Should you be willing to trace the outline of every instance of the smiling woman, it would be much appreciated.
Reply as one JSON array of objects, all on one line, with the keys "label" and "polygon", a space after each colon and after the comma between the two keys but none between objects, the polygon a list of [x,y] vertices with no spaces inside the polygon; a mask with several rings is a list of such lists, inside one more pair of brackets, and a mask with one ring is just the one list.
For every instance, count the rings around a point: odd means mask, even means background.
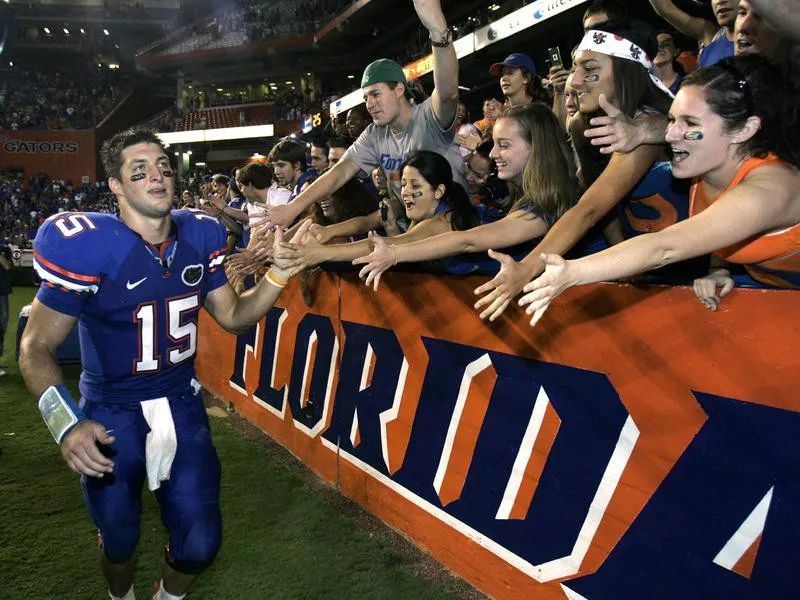
[{"label": "smiling woman", "polygon": [[[689,214],[687,193],[677,194],[668,188],[671,180],[656,163],[666,158],[663,148],[655,145],[641,146],[630,152],[616,152],[609,158],[588,141],[584,133],[592,119],[616,112],[631,118],[638,114],[666,114],[672,97],[653,73],[650,58],[656,55],[658,49],[655,32],[646,24],[631,20],[606,23],[587,32],[573,55],[574,72],[569,83],[576,96],[579,114],[570,119],[570,131],[586,189],[579,201],[554,223],[536,249],[521,261],[510,260],[508,256],[499,255],[502,265],[496,277],[475,291],[483,296],[476,304],[483,318],[496,319],[526,284],[545,269],[538,257],[541,252],[565,253],[571,251],[585,254],[607,247],[605,242],[616,243],[645,229],[662,228]],[[640,196],[651,197],[657,195],[664,199],[651,205],[664,208],[653,218],[651,207],[637,202]],[[501,176],[503,159],[495,156]],[[618,223],[613,218],[612,210],[616,212]],[[640,192],[640,188],[648,188],[648,193]]]},{"label": "smiling woman", "polygon": [[480,252],[492,248],[506,248],[541,238],[551,224],[573,205],[577,198],[577,183],[571,152],[565,140],[559,123],[550,109],[543,104],[533,103],[506,109],[499,117],[493,129],[494,146],[490,154],[498,166],[498,178],[508,183],[513,203],[505,217],[473,228],[447,232],[411,243],[394,246],[393,239],[373,238],[375,247],[369,255],[353,260],[354,264],[365,264],[359,275],[377,290],[382,273],[400,262],[412,262],[437,259],[464,253]]},{"label": "smiling woman", "polygon": [[675,176],[693,179],[690,218],[658,233],[640,236],[593,256],[569,262],[556,255],[541,256],[548,265],[544,275],[524,288],[529,293],[521,299],[535,324],[555,297],[570,286],[629,276],[645,270],[713,251],[718,263],[708,276],[695,281],[694,291],[704,306],[716,311],[722,298],[732,291],[734,283],[724,261],[742,265],[753,279],[765,285],[800,290],[800,176],[796,167],[800,162],[800,142],[797,135],[797,99],[785,86],[778,67],[762,56],[753,55],[727,59],[687,77],[672,106],[667,138],[676,156],[673,160]]}]

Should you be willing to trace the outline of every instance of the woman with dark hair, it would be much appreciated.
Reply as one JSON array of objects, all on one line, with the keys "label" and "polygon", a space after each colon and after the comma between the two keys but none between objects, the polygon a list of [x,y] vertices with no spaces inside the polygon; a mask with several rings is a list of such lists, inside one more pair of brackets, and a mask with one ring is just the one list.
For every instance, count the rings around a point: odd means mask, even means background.
[{"label": "woman with dark hair", "polygon": [[578,188],[571,151],[565,140],[562,128],[552,111],[543,104],[536,103],[505,109],[493,127],[494,145],[489,156],[497,164],[497,177],[508,184],[513,202],[505,217],[468,230],[446,232],[420,241],[395,246],[394,238],[385,239],[373,235],[375,247],[371,254],[355,260],[353,264],[366,264],[359,275],[377,290],[381,274],[397,263],[430,260],[466,253],[482,252],[495,247],[512,247],[544,235],[552,224],[575,203]]},{"label": "woman with dark hair", "polygon": [[[346,221],[350,219],[372,215],[378,210],[378,201],[367,186],[359,180],[355,178],[347,182],[330,196],[322,198],[310,206],[306,214],[318,225],[326,226]],[[310,178],[304,183],[303,188],[311,184],[317,178]]]},{"label": "woman with dark hair", "polygon": [[[396,243],[407,243],[448,231],[469,229],[479,224],[479,216],[461,185],[453,181],[452,169],[447,159],[438,153],[427,151],[418,151],[409,156],[401,168],[401,197],[410,225],[406,232],[391,238]],[[370,241],[366,239],[347,244],[321,245],[313,235],[306,235],[301,241],[281,246],[279,257],[287,259],[294,266],[309,267],[323,262],[338,261],[351,261],[370,252]]]},{"label": "woman with dark hair", "polygon": [[515,106],[527,104],[536,101],[547,102],[546,95],[541,83],[541,79],[537,76],[534,62],[528,55],[521,53],[512,53],[503,62],[493,64],[488,72],[495,77],[500,76],[499,82],[502,92],[506,99],[506,106]]},{"label": "woman with dark hair", "polygon": [[[650,204],[636,202],[638,186],[655,187],[647,180],[650,172],[661,181],[671,182],[671,176],[664,177],[664,168],[653,167],[659,159],[665,158],[663,146],[641,146],[632,152],[604,155],[587,141],[584,132],[591,118],[615,106],[630,117],[647,112],[667,113],[672,95],[653,73],[650,58],[658,52],[655,32],[646,24],[631,20],[605,23],[587,32],[573,54],[574,71],[570,83],[577,95],[579,115],[570,120],[570,131],[586,190],[578,202],[550,230],[535,250],[519,262],[504,254],[495,254],[502,265],[496,277],[476,290],[476,294],[487,294],[474,305],[482,311],[481,318],[496,319],[527,282],[543,272],[545,266],[538,258],[542,252],[565,253],[573,249],[583,239],[590,244],[584,254],[605,247],[596,230],[602,225],[609,243],[619,243],[625,236],[639,233],[641,229],[661,229],[688,215],[688,198],[664,188],[656,194],[649,188],[647,196],[661,196]],[[608,216],[615,209],[621,223]]]},{"label": "woman with dark hair", "polygon": [[763,56],[751,55],[724,60],[687,76],[672,106],[666,139],[672,146],[674,176],[693,179],[691,217],[658,233],[640,236],[598,254],[574,261],[565,261],[555,253],[540,256],[547,265],[545,274],[524,288],[529,293],[520,300],[535,324],[554,298],[570,286],[629,276],[652,268],[712,252],[717,262],[707,277],[694,281],[694,292],[704,305],[714,311],[735,285],[724,262],[741,264],[752,278],[766,285],[800,290],[800,176],[796,167],[800,162],[797,98],[787,90],[777,67]]}]

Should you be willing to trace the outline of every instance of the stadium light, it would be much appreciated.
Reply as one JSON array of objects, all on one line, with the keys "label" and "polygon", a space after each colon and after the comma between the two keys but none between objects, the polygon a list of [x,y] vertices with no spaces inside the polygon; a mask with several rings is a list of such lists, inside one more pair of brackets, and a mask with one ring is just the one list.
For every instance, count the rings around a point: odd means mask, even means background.
[{"label": "stadium light", "polygon": [[63,27],[63,31],[66,35],[70,35],[70,33],[68,29],[68,28],[65,27],[64,29]]},{"label": "stadium light", "polygon": [[105,29],[103,29],[103,33],[107,36],[111,35],[110,34],[109,30]]},{"label": "stadium light", "polygon": [[84,28],[80,28],[80,32],[81,34],[85,34],[85,30]]},{"label": "stadium light", "polygon": [[49,28],[48,27],[44,27],[43,30],[45,34],[50,35],[51,32]]},{"label": "stadium light", "polygon": [[348,77],[346,78],[350,79],[354,79],[355,77],[355,76],[351,74],[346,76]]},{"label": "stadium light", "polygon": [[493,11],[499,10],[500,6],[496,4],[491,4],[488,8],[488,10]]}]

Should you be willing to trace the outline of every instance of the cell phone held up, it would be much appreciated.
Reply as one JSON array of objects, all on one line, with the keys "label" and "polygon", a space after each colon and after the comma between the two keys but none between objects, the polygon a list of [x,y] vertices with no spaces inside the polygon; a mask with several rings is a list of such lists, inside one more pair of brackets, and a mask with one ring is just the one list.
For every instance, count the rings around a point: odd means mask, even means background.
[{"label": "cell phone held up", "polygon": [[551,67],[563,68],[563,63],[559,47],[555,46],[547,49],[548,57],[548,61]]}]

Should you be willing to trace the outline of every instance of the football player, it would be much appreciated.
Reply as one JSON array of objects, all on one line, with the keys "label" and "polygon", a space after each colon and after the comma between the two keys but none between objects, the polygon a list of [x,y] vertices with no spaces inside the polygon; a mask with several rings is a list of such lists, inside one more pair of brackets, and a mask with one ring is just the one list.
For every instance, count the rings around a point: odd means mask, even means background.
[{"label": "football player", "polygon": [[[39,408],[70,469],[80,474],[85,501],[101,536],[101,562],[111,598],[133,599],[134,555],[140,532],[141,493],[144,482],[155,492],[169,536],[158,597],[167,600],[183,598],[192,580],[212,562],[221,544],[220,464],[210,436],[209,425],[194,367],[201,306],[227,331],[240,332],[252,326],[269,310],[294,272],[274,264],[257,286],[238,296],[228,283],[223,266],[226,249],[226,231],[216,219],[199,210],[173,210],[174,180],[169,158],[157,136],[148,130],[132,129],[117,134],[104,144],[101,155],[110,188],[119,202],[119,216],[96,213],[58,213],[42,223],[34,243],[35,268],[42,280],[21,342],[20,367],[27,385],[39,402]],[[55,359],[56,349],[78,321],[82,360],[79,403],[72,398]]]}]

